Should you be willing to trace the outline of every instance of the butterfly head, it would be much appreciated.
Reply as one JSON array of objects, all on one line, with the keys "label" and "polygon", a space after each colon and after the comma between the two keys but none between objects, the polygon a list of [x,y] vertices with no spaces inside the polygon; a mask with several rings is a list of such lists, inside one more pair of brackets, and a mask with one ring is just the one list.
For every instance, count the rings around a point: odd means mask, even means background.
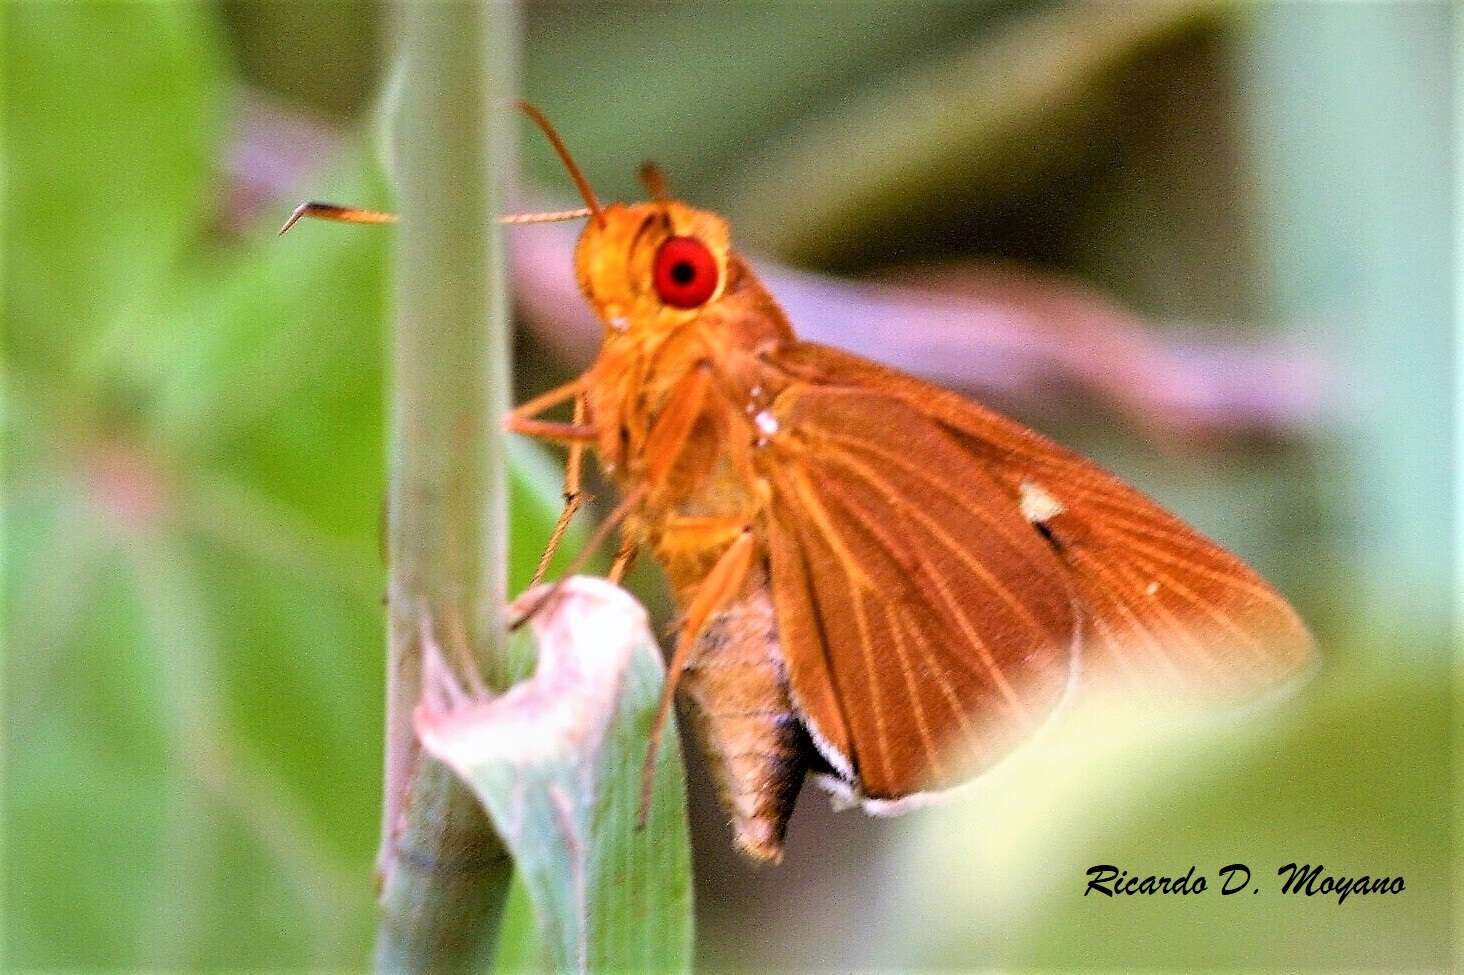
[{"label": "butterfly head", "polygon": [[669,198],[660,171],[652,164],[644,164],[639,173],[651,199],[639,203],[602,205],[552,125],[535,107],[521,102],[520,107],[544,132],[584,200],[587,223],[576,248],[575,271],[582,292],[607,329],[607,337],[630,334],[638,339],[656,341],[677,327],[698,318],[734,328],[742,339],[753,342],[770,334],[786,337],[792,335],[780,310],[730,248],[729,224],[718,215]]},{"label": "butterfly head", "polygon": [[575,261],[576,275],[585,297],[610,332],[664,332],[696,317],[723,295],[728,275],[729,231],[726,222],[716,215],[673,200],[665,199],[633,204],[612,204],[600,210],[600,219],[589,219],[579,241]]}]

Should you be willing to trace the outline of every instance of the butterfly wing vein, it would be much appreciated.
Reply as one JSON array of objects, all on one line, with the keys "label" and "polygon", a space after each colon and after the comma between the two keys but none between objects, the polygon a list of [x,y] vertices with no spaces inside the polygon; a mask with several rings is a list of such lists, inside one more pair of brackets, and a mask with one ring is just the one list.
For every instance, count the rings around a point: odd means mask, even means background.
[{"label": "butterfly wing vein", "polygon": [[[1316,659],[1312,639],[1287,601],[1244,563],[1096,465],[1006,418],[952,393],[837,350],[796,342],[768,357],[769,365],[794,382],[777,402],[779,436],[759,466],[774,490],[768,536],[774,596],[794,698],[822,751],[835,753],[852,789],[868,798],[894,798],[949,787],[997,761],[1051,715],[1081,664],[1085,684],[1167,696],[1177,690],[1234,700],[1308,671]],[[1029,512],[1021,502],[1036,490],[1045,504]]]}]

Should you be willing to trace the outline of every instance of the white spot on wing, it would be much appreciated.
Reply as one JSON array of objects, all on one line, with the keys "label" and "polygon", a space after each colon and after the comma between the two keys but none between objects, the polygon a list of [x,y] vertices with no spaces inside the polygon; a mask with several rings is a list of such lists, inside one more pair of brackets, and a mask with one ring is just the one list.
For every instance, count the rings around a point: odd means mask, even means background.
[{"label": "white spot on wing", "polygon": [[1065,511],[1064,506],[1044,488],[1034,481],[1024,480],[1020,485],[1020,509],[1023,516],[1031,523],[1038,524],[1048,521]]},{"label": "white spot on wing", "polygon": [[779,423],[776,417],[768,410],[764,409],[753,418],[760,435],[756,443],[760,446],[764,444],[779,431]]}]

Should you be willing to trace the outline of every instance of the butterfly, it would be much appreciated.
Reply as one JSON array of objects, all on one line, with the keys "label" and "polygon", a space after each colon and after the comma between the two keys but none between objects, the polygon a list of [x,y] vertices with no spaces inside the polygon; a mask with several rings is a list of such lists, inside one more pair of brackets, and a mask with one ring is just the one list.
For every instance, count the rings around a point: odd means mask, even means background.
[{"label": "butterfly", "polygon": [[[540,566],[546,564],[581,500],[579,478],[584,451],[591,450],[622,496],[595,541],[618,529],[622,543],[609,575],[618,582],[639,551],[648,551],[664,571],[682,614],[661,705],[652,728],[647,773],[675,695],[682,699],[707,757],[739,849],[757,860],[780,860],[789,819],[805,777],[872,814],[898,813],[970,780],[1033,735],[1082,684],[1105,684],[1129,693],[1241,699],[1309,671],[1316,659],[1315,643],[1289,602],[1245,563],[1115,476],[1032,429],[951,391],[829,346],[804,342],[733,242],[724,218],[670,197],[655,167],[642,168],[647,201],[602,204],[552,126],[535,107],[520,105],[548,137],[585,202],[583,210],[505,218],[510,222],[585,218],[573,265],[578,284],[605,329],[598,358],[583,374],[511,411],[507,429],[569,446],[567,505]],[[354,222],[385,222],[389,214],[309,203],[295,213]],[[571,421],[543,418],[561,404],[574,404]]]}]

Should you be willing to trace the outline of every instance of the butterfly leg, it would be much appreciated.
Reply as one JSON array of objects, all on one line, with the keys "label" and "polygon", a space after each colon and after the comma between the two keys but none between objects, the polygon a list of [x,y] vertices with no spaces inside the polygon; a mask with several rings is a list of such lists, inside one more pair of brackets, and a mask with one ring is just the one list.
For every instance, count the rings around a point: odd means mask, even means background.
[{"label": "butterfly leg", "polygon": [[[531,582],[531,588],[541,582],[566,533],[572,519],[584,502],[581,485],[584,447],[594,439],[595,431],[587,422],[585,393],[586,377],[582,376],[544,393],[515,408],[505,417],[504,428],[509,431],[569,445],[564,482],[564,507],[550,535]],[[570,398],[574,398],[574,416],[570,423],[538,420],[537,416]],[[513,625],[520,625],[548,602],[547,596]]]},{"label": "butterfly leg", "polygon": [[650,731],[648,751],[643,768],[638,823],[643,825],[648,809],[660,739],[670,712],[679,676],[685,665],[688,654],[713,615],[741,591],[753,564],[756,546],[753,534],[749,527],[744,529],[718,559],[691,599],[680,627],[677,643],[670,659],[658,708]]},{"label": "butterfly leg", "polygon": [[[586,445],[583,441],[569,443],[563,486],[564,507],[550,535],[528,588],[534,588],[542,582],[574,516],[586,501],[582,488],[582,475],[583,457]],[[579,427],[585,426],[586,414],[586,404],[584,394],[576,395],[572,425]]]},{"label": "butterfly leg", "polygon": [[644,500],[647,490],[642,486],[627,494],[598,527],[590,539],[575,556],[563,574],[551,585],[546,593],[509,624],[510,629],[517,629],[556,599],[565,581],[580,572],[593,554]]},{"label": "butterfly leg", "polygon": [[666,481],[704,410],[711,385],[710,363],[702,362],[692,369],[673,386],[660,413],[648,434],[642,449],[645,462],[645,481],[654,489],[661,487]]},{"label": "butterfly leg", "polygon": [[[551,441],[573,445],[592,442],[595,438],[595,431],[592,425],[585,423],[582,415],[578,411],[583,398],[586,379],[583,375],[567,383],[546,392],[511,410],[504,419],[504,428],[509,431]],[[535,419],[538,415],[572,398],[577,398],[576,421],[568,423]]]},{"label": "butterfly leg", "polygon": [[639,550],[639,540],[632,538],[623,538],[607,576],[609,581],[618,585],[623,579],[634,563]]}]

